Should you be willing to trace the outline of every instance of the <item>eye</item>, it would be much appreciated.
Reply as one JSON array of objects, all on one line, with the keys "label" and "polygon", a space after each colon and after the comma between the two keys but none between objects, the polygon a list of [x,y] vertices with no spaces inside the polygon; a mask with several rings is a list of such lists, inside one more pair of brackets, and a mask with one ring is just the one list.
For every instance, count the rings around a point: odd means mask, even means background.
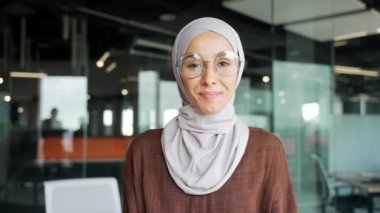
[{"label": "eye", "polygon": [[202,69],[202,65],[203,66],[201,62],[190,60],[192,61],[185,61],[184,64],[184,68],[186,68],[188,70],[197,70]]},{"label": "eye", "polygon": [[190,64],[186,66],[188,67],[187,68],[191,69],[195,69],[201,66],[200,64]]},{"label": "eye", "polygon": [[218,60],[216,64],[217,67],[224,68],[231,66],[231,64],[232,64],[230,60],[222,59],[223,60]]}]

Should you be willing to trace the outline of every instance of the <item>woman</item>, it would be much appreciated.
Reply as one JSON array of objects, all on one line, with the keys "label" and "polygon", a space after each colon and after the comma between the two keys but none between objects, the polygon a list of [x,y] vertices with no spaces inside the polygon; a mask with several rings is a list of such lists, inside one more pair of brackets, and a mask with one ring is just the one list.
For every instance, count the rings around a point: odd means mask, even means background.
[{"label": "woman", "polygon": [[127,155],[125,170],[124,212],[218,212],[292,213],[297,211],[293,187],[289,177],[284,151],[280,140],[272,134],[257,128],[249,128],[235,116],[233,104],[235,91],[241,78],[244,67],[244,54],[239,36],[231,26],[220,20],[213,18],[200,18],[186,25],[178,34],[174,44],[172,57],[173,69],[183,103],[179,115],[166,125],[165,129],[150,130],[138,136],[132,144]]}]

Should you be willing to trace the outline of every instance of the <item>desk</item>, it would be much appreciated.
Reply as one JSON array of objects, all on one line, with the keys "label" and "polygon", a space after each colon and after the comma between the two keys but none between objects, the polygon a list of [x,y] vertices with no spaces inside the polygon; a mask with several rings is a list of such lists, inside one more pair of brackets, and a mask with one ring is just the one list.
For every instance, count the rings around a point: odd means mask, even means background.
[{"label": "desk", "polygon": [[368,213],[373,213],[373,197],[378,196],[380,196],[380,173],[350,173],[352,174],[345,173],[339,174],[341,173],[333,173],[329,175],[339,181],[341,181],[348,184],[353,187],[357,188],[365,192],[368,196],[368,198],[369,196],[367,210],[368,208]]}]

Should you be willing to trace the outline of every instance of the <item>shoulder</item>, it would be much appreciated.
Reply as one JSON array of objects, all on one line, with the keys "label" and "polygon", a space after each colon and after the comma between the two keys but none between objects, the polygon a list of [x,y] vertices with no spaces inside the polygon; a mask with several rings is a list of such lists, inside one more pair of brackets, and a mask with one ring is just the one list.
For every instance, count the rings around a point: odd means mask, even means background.
[{"label": "shoulder", "polygon": [[157,139],[157,138],[161,139],[162,129],[150,129],[152,130],[148,130],[138,135],[134,140],[135,141],[149,141],[151,139]]},{"label": "shoulder", "polygon": [[281,141],[277,136],[270,132],[264,129],[260,128],[253,127],[249,127],[249,140],[254,139],[263,141],[269,143],[281,143]]},{"label": "shoulder", "polygon": [[280,138],[275,135],[272,133],[264,129],[260,128],[253,127],[249,127],[249,135],[248,144],[257,147],[264,149],[276,150],[282,152],[283,150],[283,144]]},{"label": "shoulder", "polygon": [[161,146],[161,139],[162,129],[151,129],[153,130],[148,130],[142,133],[135,137],[130,147],[131,151],[136,152],[136,151],[145,149],[145,147],[150,147],[150,148],[158,146]]},{"label": "shoulder", "polygon": [[[250,133],[248,143],[246,150],[247,155],[257,160],[260,159],[266,166],[270,171],[274,172],[274,170],[280,170],[286,167],[286,155],[283,143],[280,138],[264,129],[256,128],[250,128]],[[279,172],[281,171],[276,171]]]}]

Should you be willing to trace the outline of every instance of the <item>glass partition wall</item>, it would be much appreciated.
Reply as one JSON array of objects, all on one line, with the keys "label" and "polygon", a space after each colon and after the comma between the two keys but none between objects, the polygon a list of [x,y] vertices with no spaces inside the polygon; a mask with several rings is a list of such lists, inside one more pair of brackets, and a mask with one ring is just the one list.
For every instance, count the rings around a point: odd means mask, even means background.
[{"label": "glass partition wall", "polygon": [[[1,76],[3,80],[1,86],[1,142],[3,147],[1,156],[6,164],[1,167],[1,174],[5,176],[1,186],[1,200],[5,203],[2,207],[8,212],[16,212],[19,206],[31,210],[38,207],[43,201],[43,181],[52,179],[80,177],[86,174],[86,168],[88,164],[87,111],[87,78],[89,70],[88,65],[87,30],[87,22],[84,18],[59,14],[54,15],[54,11],[46,11],[46,13],[31,14],[27,13],[15,14],[16,9],[9,7],[2,11],[2,65]],[[62,24],[56,25],[57,20]]]},{"label": "glass partition wall", "polygon": [[[333,1],[324,1],[317,4],[312,1],[299,1],[297,8],[292,5],[287,5],[282,1],[274,1],[274,12],[272,21],[277,24],[274,26],[273,65],[273,76],[274,124],[273,131],[283,140],[286,150],[291,177],[296,190],[300,212],[317,212],[321,211],[322,202],[326,201],[327,195],[316,162],[310,157],[314,154],[319,155],[326,164],[328,160],[328,144],[331,143],[330,134],[331,112],[334,82],[332,66],[333,62],[332,38],[334,27],[332,22],[329,18],[334,12]],[[320,39],[322,33],[325,37]],[[323,24],[319,24],[322,20]]]},{"label": "glass partition wall", "polygon": [[[377,55],[378,46],[369,46],[377,43],[379,30],[378,22],[380,17],[377,7],[368,1],[341,1],[337,0],[315,1],[293,1],[291,5],[286,1],[275,0],[272,5],[273,15],[271,20],[274,24],[273,31],[273,98],[274,106],[273,131],[282,138],[286,149],[292,180],[295,186],[300,212],[320,212],[328,199],[328,193],[333,196],[324,186],[323,177],[315,161],[311,156],[315,154],[320,156],[329,173],[366,174],[380,171],[380,162],[375,150],[379,145],[379,133],[375,130],[380,123],[378,110],[380,105],[379,93],[380,77],[377,61],[366,57],[370,55]],[[334,212],[332,204],[326,208]]]},{"label": "glass partition wall", "polygon": [[[357,15],[371,16],[373,11],[366,15],[366,1],[351,0],[349,4],[338,0],[312,1],[270,1],[172,2],[170,7],[165,1],[157,3],[147,0],[144,5],[137,3],[126,5],[111,1],[107,3],[66,3],[42,5],[32,1],[28,3],[21,1],[5,3],[1,9],[0,98],[0,212],[44,212],[43,181],[64,178],[111,176],[118,178],[120,189],[123,185],[123,163],[129,146],[136,135],[148,129],[161,128],[177,114],[181,103],[171,68],[171,51],[175,35],[183,25],[196,18],[206,16],[218,17],[230,23],[238,32],[241,37],[246,56],[246,67],[235,97],[235,110],[240,119],[251,126],[267,129],[281,138],[287,155],[290,174],[296,190],[300,212],[320,212],[326,195],[315,162],[309,157],[313,154],[320,155],[330,171],[376,171],[380,163],[378,156],[369,147],[379,146],[376,139],[379,110],[379,76],[374,63],[364,59],[370,45],[367,40],[376,41],[377,36],[373,34],[364,38],[344,38],[347,19]],[[361,67],[362,71],[374,71],[377,76],[352,75],[338,70],[343,66]],[[350,157],[360,147],[369,154],[360,161],[352,161]],[[360,134],[352,134],[356,123],[360,124]],[[374,20],[367,25],[376,25]],[[358,141],[365,145],[358,147]]]}]

